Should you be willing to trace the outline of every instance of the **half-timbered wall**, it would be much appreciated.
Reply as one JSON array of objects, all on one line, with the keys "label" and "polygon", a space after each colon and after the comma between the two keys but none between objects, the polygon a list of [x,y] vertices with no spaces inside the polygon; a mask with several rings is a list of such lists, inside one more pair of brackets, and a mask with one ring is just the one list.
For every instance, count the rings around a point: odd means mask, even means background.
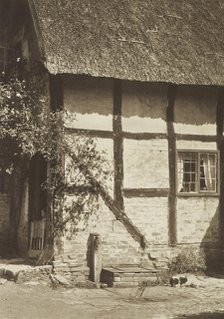
[{"label": "half-timbered wall", "polygon": [[167,199],[169,184],[168,153],[168,145],[167,138],[163,138],[166,133],[166,121],[167,85],[135,82],[124,82],[122,85],[122,126],[124,133],[123,145],[124,149],[123,163],[124,167],[124,201],[125,209],[128,215],[145,236],[148,241],[153,244],[167,244],[168,240],[168,218]]},{"label": "half-timbered wall", "polygon": [[[218,88],[179,86],[165,84],[145,83],[86,77],[87,76],[64,76],[63,82],[64,98],[64,107],[74,114],[66,124],[70,133],[81,129],[89,131],[90,135],[96,137],[99,149],[105,149],[109,160],[114,170],[114,179],[110,189],[118,206],[124,210],[145,237],[152,250],[185,244],[215,244],[219,238],[219,196],[181,196],[176,194],[176,159],[178,150],[217,150],[217,114]],[[98,233],[102,236],[103,263],[133,263],[140,262],[142,250],[125,228],[106,207],[102,204],[99,211],[99,218],[93,219],[88,228],[69,241],[64,239],[64,255],[73,255],[79,259],[86,258],[88,237],[91,232]]]},{"label": "half-timbered wall", "polygon": [[[86,77],[74,77],[70,76],[64,78],[63,82],[64,90],[64,107],[75,115],[65,124],[71,133],[73,129],[74,134],[79,130],[89,130],[90,135],[97,139],[97,149],[106,151],[106,156],[113,172],[114,160],[114,135],[113,131],[114,127],[113,119],[114,101],[114,85],[113,80],[99,79],[94,79]],[[87,249],[89,234],[92,232],[100,234],[102,238],[103,258],[105,263],[118,263],[122,262],[129,263],[134,263],[138,262],[139,246],[126,231],[124,227],[101,201],[98,217],[92,217],[88,227],[85,231],[81,231],[82,225],[80,225],[80,231],[78,235],[69,240],[64,239],[64,254],[72,256],[80,262],[86,259]],[[108,186],[109,193],[113,196],[114,190],[114,182],[112,179],[112,183]]]},{"label": "half-timbered wall", "polygon": [[[174,125],[176,134],[184,134],[201,136],[201,141],[194,140],[194,137],[189,141],[184,140],[184,136],[176,142],[177,150],[217,150],[217,145],[215,140],[209,142],[206,138],[215,137],[217,128],[216,123],[217,89],[213,87],[191,87],[183,86],[178,88],[175,101],[174,114],[175,123]],[[218,226],[219,228],[219,214],[218,212],[219,200],[218,196],[214,197],[208,196],[177,196],[177,243],[195,243],[199,244],[203,242],[203,244],[214,243],[218,241],[219,237]]]}]

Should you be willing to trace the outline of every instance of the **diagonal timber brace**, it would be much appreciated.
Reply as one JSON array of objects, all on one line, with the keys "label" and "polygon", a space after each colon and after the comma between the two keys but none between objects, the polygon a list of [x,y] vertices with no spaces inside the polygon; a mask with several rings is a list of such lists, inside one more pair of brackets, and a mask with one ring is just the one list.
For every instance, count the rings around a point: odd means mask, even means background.
[{"label": "diagonal timber brace", "polygon": [[119,208],[114,200],[108,193],[101,183],[97,181],[93,175],[86,166],[79,162],[77,158],[74,154],[69,154],[78,167],[95,191],[100,195],[104,202],[107,207],[109,208],[116,218],[118,220],[122,223],[128,232],[132,237],[135,241],[137,241],[142,249],[145,249],[147,245],[147,242],[145,237],[138,228],[134,224],[124,211],[123,209]]}]

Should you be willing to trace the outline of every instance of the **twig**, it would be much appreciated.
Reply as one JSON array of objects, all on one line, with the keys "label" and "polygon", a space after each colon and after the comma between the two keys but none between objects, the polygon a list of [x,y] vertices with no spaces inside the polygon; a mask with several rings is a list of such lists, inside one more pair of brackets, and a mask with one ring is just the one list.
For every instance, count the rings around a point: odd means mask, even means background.
[{"label": "twig", "polygon": [[178,19],[183,19],[183,17],[169,14],[166,14],[166,16]]},{"label": "twig", "polygon": [[132,43],[145,44],[145,42],[143,41],[134,40],[130,40],[123,38],[119,38],[116,40],[123,42]]},{"label": "twig", "polygon": [[165,14],[163,15],[157,15],[158,17],[163,18],[167,16],[168,17],[179,19],[183,19],[183,17],[175,15],[169,14]]}]

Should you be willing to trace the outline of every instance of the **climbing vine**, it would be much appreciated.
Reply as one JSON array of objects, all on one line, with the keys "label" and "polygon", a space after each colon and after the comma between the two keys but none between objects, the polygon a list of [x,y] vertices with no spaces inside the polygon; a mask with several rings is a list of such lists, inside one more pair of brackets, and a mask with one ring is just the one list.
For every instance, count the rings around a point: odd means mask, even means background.
[{"label": "climbing vine", "polygon": [[33,78],[29,82],[12,77],[0,83],[0,139],[1,171],[11,176],[14,181],[17,175],[17,183],[19,178],[20,182],[17,188],[17,194],[11,199],[11,233],[10,237],[11,247],[16,241],[16,234],[19,222],[19,212],[21,209],[21,201],[15,200],[15,196],[18,198],[18,189],[23,189],[23,186],[29,175],[30,162],[35,155],[41,155],[49,165],[48,171],[48,175],[42,187],[46,189],[51,199],[54,216],[52,222],[54,225],[53,230],[63,232],[68,230],[70,235],[76,231],[78,223],[82,220],[84,227],[88,222],[89,216],[97,210],[98,202],[98,195],[93,186],[89,183],[88,174],[83,173],[83,167],[87,167],[96,180],[105,185],[108,179],[111,175],[111,171],[108,162],[105,158],[104,153],[97,150],[96,140],[86,135],[80,133],[69,135],[65,133],[65,122],[71,115],[67,112],[63,111],[51,112],[48,106],[47,97],[40,92],[40,88],[35,86],[37,79]]}]

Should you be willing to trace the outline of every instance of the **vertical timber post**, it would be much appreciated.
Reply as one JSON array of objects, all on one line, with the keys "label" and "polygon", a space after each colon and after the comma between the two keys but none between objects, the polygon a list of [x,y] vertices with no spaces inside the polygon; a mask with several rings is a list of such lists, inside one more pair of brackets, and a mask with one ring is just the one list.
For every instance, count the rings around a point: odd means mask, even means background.
[{"label": "vertical timber post", "polygon": [[99,234],[95,233],[91,233],[90,236],[90,279],[97,284],[100,284],[100,277],[102,269],[102,262],[101,243],[101,239]]},{"label": "vertical timber post", "polygon": [[169,183],[168,206],[168,218],[169,240],[169,245],[174,247],[177,243],[177,239],[176,210],[176,139],[174,129],[174,107],[176,95],[176,91],[177,89],[175,85],[169,83],[168,87],[168,91],[167,122],[168,146],[168,152],[169,174]]},{"label": "vertical timber post", "polygon": [[120,80],[114,79],[113,96],[113,124],[114,146],[114,198],[116,203],[120,209],[124,208],[123,196],[122,192],[123,186],[123,148],[122,125],[122,120],[121,116],[122,112],[122,88]]},{"label": "vertical timber post", "polygon": [[219,150],[220,162],[220,172],[219,176],[220,180],[220,187],[219,192],[220,190],[219,199],[219,235],[220,243],[221,247],[224,247],[224,142],[223,131],[224,127],[223,124],[224,118],[223,120],[224,114],[224,87],[219,87],[218,90],[218,97],[216,113],[217,138],[217,149]]},{"label": "vertical timber post", "polygon": [[[59,111],[63,109],[64,98],[63,83],[63,79],[62,75],[49,75],[49,83],[50,103],[50,107],[52,112],[54,112]],[[61,233],[56,236],[58,238],[52,238],[53,229],[54,227],[54,207],[55,205],[53,197],[51,199],[48,193],[47,203],[48,201],[48,205],[47,228],[47,232],[46,239],[47,245],[51,247],[55,250],[55,247],[57,247],[57,253],[60,254],[63,250],[61,237]],[[48,163],[47,174],[49,175],[50,170],[53,164],[55,163]],[[63,168],[64,166],[64,158],[61,158],[61,164]]]}]

